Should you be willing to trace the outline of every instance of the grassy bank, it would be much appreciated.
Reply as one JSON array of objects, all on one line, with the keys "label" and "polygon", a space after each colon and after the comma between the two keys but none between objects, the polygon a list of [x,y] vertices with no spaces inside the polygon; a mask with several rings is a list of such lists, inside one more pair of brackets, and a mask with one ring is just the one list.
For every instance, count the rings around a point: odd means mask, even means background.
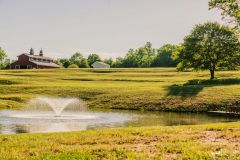
[{"label": "grassy bank", "polygon": [[64,96],[72,96],[79,97],[85,100],[89,107],[110,108],[127,109],[150,110],[179,111],[194,111],[223,110],[229,105],[234,105],[239,102],[240,96],[240,71],[225,71],[217,72],[216,77],[221,78],[212,82],[206,80],[210,77],[208,72],[177,72],[172,68],[161,68],[157,69],[104,69],[106,70],[78,69],[38,70],[12,70],[0,71],[0,109],[14,109],[21,108],[28,99],[41,95]]},{"label": "grassy bank", "polygon": [[165,159],[219,159],[225,160],[240,159],[240,133],[239,122],[234,123],[216,124],[193,126],[165,127],[137,128],[116,129],[110,130],[102,130],[64,133],[42,134],[31,134],[9,135],[0,135],[0,159],[9,160],[20,159],[52,159],[64,160],[73,159]]}]

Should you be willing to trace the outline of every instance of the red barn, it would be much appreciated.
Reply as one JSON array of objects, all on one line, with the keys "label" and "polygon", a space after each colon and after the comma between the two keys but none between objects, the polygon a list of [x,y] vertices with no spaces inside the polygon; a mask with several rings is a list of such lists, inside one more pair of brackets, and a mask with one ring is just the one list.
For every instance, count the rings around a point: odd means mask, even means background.
[{"label": "red barn", "polygon": [[30,49],[30,54],[24,53],[18,56],[18,60],[10,64],[11,69],[37,69],[54,68],[59,68],[59,65],[58,65],[54,63],[52,58],[47,57],[43,56],[43,51],[41,50],[39,54],[40,55],[34,55],[34,50],[32,49]]}]

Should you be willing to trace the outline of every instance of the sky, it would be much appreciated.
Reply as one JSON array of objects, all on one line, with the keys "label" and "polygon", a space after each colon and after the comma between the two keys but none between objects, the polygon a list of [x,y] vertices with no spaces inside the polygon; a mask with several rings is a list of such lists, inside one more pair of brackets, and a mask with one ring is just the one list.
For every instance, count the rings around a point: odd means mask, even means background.
[{"label": "sky", "polygon": [[0,0],[0,45],[7,53],[11,59],[15,59],[18,54],[29,52],[30,47],[34,48],[36,55],[42,47],[45,55],[55,58],[60,58],[69,57],[76,52],[80,52],[85,56],[91,53],[96,53],[104,58],[124,56],[130,48],[137,48],[144,45],[148,41],[152,42],[154,48],[159,48],[165,43],[178,44],[182,43],[183,39],[192,29],[195,25],[209,21],[216,21],[222,23],[220,13],[216,10],[208,11],[208,0]]}]

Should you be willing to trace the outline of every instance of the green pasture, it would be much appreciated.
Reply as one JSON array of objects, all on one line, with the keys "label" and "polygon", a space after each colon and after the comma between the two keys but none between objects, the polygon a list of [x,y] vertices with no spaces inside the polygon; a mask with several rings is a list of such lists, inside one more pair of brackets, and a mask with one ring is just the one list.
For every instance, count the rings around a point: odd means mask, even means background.
[{"label": "green pasture", "polygon": [[23,107],[26,102],[31,98],[39,96],[51,96],[78,97],[83,99],[89,107],[100,108],[105,108],[147,110],[176,111],[197,111],[224,110],[229,106],[238,104],[240,99],[240,71],[219,71],[216,75],[217,79],[213,81],[209,81],[209,72],[178,72],[173,68],[155,68],[153,69],[67,69],[45,70],[4,70],[0,71],[0,109],[17,109]]}]

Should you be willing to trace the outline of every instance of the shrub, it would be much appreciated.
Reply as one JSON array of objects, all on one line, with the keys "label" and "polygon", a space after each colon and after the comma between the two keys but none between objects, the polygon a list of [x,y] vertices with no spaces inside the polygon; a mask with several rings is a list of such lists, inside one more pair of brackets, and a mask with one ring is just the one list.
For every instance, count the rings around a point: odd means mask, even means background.
[{"label": "shrub", "polygon": [[79,68],[78,65],[74,64],[72,64],[67,67],[69,68]]}]

